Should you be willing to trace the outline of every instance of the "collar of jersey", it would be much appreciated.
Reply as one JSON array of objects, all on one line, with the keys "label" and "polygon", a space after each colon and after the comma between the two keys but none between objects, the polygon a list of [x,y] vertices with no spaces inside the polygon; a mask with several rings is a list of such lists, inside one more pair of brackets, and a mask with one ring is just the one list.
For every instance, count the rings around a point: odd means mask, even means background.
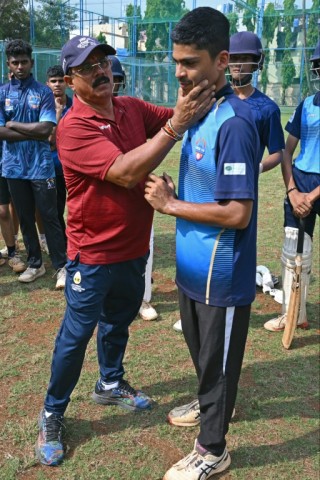
[{"label": "collar of jersey", "polygon": [[31,75],[27,78],[22,80],[20,80],[16,78],[15,77],[11,79],[11,85],[19,88],[20,86],[21,88],[30,86],[34,79],[32,74],[29,74]]}]

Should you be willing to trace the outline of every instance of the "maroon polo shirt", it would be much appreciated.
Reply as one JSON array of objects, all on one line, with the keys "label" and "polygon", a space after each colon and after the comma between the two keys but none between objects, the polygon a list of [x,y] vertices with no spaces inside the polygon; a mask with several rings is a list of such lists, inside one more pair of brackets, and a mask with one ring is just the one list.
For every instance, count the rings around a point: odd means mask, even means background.
[{"label": "maroon polo shirt", "polygon": [[62,164],[68,192],[67,203],[68,215],[67,219],[68,257],[73,260],[79,252],[81,262],[87,264],[106,264],[130,260],[146,254],[149,248],[150,234],[153,216],[153,209],[144,198],[145,178],[131,190],[104,180],[108,170],[117,157],[145,143],[147,139],[153,137],[173,114],[173,110],[153,105],[132,97],[113,97],[115,122],[103,117],[90,107],[84,104],[75,96],[72,107],[59,123],[57,131],[57,145],[59,157]]}]

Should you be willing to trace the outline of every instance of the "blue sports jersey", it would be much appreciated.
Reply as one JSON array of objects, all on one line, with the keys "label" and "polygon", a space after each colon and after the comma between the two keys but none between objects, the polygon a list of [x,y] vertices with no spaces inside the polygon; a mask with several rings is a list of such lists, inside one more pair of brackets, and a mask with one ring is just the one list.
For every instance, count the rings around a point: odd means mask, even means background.
[{"label": "blue sports jersey", "polygon": [[[320,173],[320,91],[315,95],[309,96],[302,102],[299,105],[288,122],[285,128],[290,134],[296,138],[300,139],[300,152],[294,163],[295,167],[304,172],[313,173]],[[305,148],[307,144],[309,148]]]},{"label": "blue sports jersey", "polygon": [[257,161],[260,142],[252,114],[248,105],[233,94],[232,88],[228,85],[216,94],[217,102],[206,117],[186,132],[183,142],[180,167],[178,199],[189,202],[200,203],[237,199],[248,199],[254,202],[252,215],[248,227],[242,230],[202,224],[177,218],[176,241],[177,273],[176,280],[178,287],[190,298],[209,305],[225,307],[251,304],[255,297],[257,208],[259,162]]},{"label": "blue sports jersey", "polygon": [[[51,151],[53,161],[54,161],[55,174],[58,175],[63,175],[63,172],[62,165],[59,158],[58,154],[57,149],[55,149]],[[72,105],[72,100],[70,97],[66,96],[66,104],[62,112],[61,117],[62,119]]]},{"label": "blue sports jersey", "polygon": [[260,139],[260,144],[259,161],[261,161],[264,153],[265,147],[267,147],[269,154],[275,153],[285,148],[285,144],[283,131],[281,123],[281,117],[280,110],[276,103],[263,93],[256,89],[255,89],[254,93],[244,100],[250,107],[254,116]]},{"label": "blue sports jersey", "polygon": [[[32,75],[29,78],[21,81],[14,78],[8,83],[0,87],[0,126],[5,126],[7,121],[14,121],[23,123],[44,122],[51,122],[56,125],[56,119],[54,98],[50,88],[37,82]],[[26,179],[45,179],[55,177],[54,166],[48,141],[32,140],[9,142],[3,140],[3,156],[2,175],[7,178]]]}]

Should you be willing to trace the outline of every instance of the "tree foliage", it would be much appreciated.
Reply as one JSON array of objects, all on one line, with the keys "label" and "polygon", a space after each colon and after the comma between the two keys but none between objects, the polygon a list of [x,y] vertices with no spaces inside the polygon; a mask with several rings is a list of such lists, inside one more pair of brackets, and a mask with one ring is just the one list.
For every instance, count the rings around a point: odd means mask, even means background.
[{"label": "tree foliage", "polygon": [[282,84],[282,105],[286,104],[285,100],[286,96],[286,91],[289,86],[292,85],[292,81],[296,74],[296,70],[294,64],[291,54],[289,50],[286,50],[284,54],[281,66]]},{"label": "tree foliage", "polygon": [[238,13],[233,12],[229,14],[228,13],[227,17],[230,23],[230,35],[237,33],[238,29],[238,22],[239,18],[237,14]]},{"label": "tree foliage", "polygon": [[38,0],[38,5],[34,12],[35,38],[35,44],[52,48],[59,48],[68,40],[70,31],[75,27],[75,22],[77,18],[77,14],[74,8],[70,7],[63,1],[43,0]]},{"label": "tree foliage", "polygon": [[30,36],[30,28],[29,17],[27,9],[27,0],[0,0],[0,39],[6,41],[19,38],[28,41]]},{"label": "tree foliage", "polygon": [[[242,21],[243,23],[246,27],[248,31],[254,32],[256,23],[256,13],[253,11],[257,11],[257,0],[248,0],[244,1],[235,1],[236,5],[238,9],[243,11],[243,17]],[[247,6],[249,7],[251,8],[247,8]]]},{"label": "tree foliage", "polygon": [[[174,26],[174,21],[172,24],[172,20],[179,20],[184,14],[188,12],[188,9],[186,9],[184,0],[147,0],[147,6],[144,19],[148,21],[146,25],[146,32],[147,38],[146,47],[147,51],[160,52],[157,54],[153,54],[154,57],[161,61],[166,55],[166,52],[162,53],[162,51],[167,50],[167,46],[170,45],[170,31]],[[155,22],[154,19],[161,20],[168,20],[168,22]]]}]

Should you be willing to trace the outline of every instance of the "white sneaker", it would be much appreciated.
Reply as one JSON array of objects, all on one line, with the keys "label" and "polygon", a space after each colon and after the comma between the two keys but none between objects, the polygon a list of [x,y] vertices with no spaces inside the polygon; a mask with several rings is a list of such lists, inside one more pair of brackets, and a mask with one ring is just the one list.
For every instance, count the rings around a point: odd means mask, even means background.
[{"label": "white sneaker", "polygon": [[225,449],[221,456],[217,457],[210,452],[201,447],[196,440],[193,451],[188,455],[170,468],[166,473],[163,480],[206,480],[210,478],[214,475],[225,471],[231,465],[231,459],[227,449]]},{"label": "white sneaker", "polygon": [[19,281],[25,283],[29,283],[44,275],[46,272],[44,265],[42,264],[40,268],[34,268],[28,267],[18,278]]},{"label": "white sneaker", "polygon": [[148,321],[155,320],[158,316],[158,315],[156,311],[152,306],[150,303],[143,301],[139,310],[139,314],[142,319]]},{"label": "white sneaker", "polygon": [[169,413],[167,418],[168,422],[172,425],[185,427],[196,426],[200,424],[200,408],[198,399],[188,404],[172,409]]},{"label": "white sneaker", "polygon": [[[198,398],[188,404],[172,409],[169,413],[167,417],[168,422],[172,425],[176,426],[187,427],[191,427],[195,426],[200,425],[200,408]],[[235,408],[233,410],[231,418],[233,419],[235,415]]]},{"label": "white sneaker", "polygon": [[178,332],[182,332],[182,323],[180,318],[173,326],[173,329]]},{"label": "white sneaker", "polygon": [[43,252],[49,255],[49,251],[46,238],[41,239],[40,237],[39,241],[41,249]]},{"label": "white sneaker", "polygon": [[27,267],[26,266],[26,265],[21,259],[20,255],[16,253],[11,257],[8,260],[8,264],[12,269],[15,273],[21,273],[25,271]]},{"label": "white sneaker", "polygon": [[61,267],[63,268],[57,270],[56,275],[57,275],[57,279],[55,288],[58,290],[63,289],[65,288],[66,278],[66,269],[65,267]]},{"label": "white sneaker", "polygon": [[[287,318],[286,314],[284,314],[280,316],[272,319],[264,323],[264,328],[269,331],[278,332],[282,331],[285,329],[286,319]],[[305,318],[304,322],[300,323],[297,324],[297,328],[304,329],[308,329],[309,325],[306,319]]]},{"label": "white sneaker", "polygon": [[8,251],[7,247],[4,247],[4,248],[0,250],[0,257],[5,258],[9,257],[8,256]]}]

